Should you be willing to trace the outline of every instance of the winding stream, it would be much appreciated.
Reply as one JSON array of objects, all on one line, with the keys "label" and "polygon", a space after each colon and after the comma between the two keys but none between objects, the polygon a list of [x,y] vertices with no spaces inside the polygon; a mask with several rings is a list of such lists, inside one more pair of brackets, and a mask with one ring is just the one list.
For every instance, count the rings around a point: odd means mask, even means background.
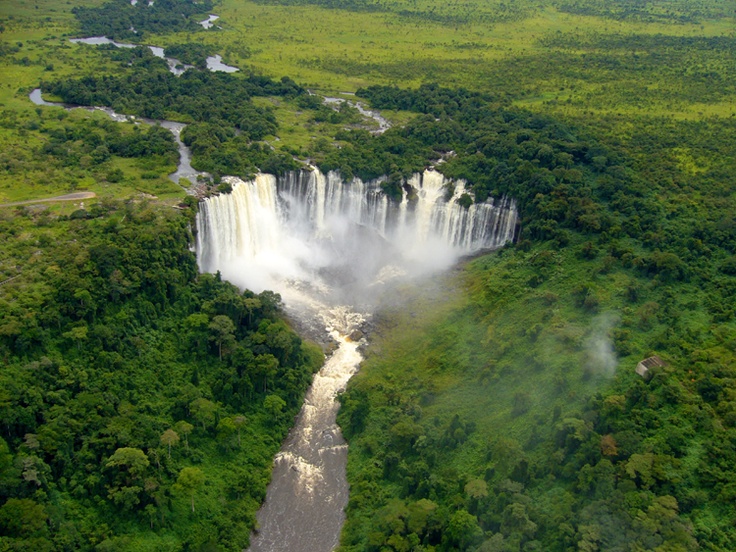
[{"label": "winding stream", "polygon": [[[185,179],[195,185],[200,177],[209,177],[208,173],[196,171],[191,165],[191,150],[181,141],[181,133],[186,124],[173,121],[157,120],[119,114],[109,107],[90,107],[73,105],[56,102],[48,102],[43,99],[41,90],[37,88],[30,93],[29,98],[35,105],[61,107],[68,110],[75,109],[84,109],[90,111],[103,111],[113,120],[117,122],[133,122],[137,124],[142,123],[152,125],[159,125],[171,131],[177,144],[179,152],[179,161],[176,171],[168,175],[169,179],[175,183],[179,184],[181,179]],[[170,71],[177,76],[194,66],[181,64],[180,60],[165,57],[165,51],[163,47],[147,46],[156,57],[166,60]],[[104,36],[70,39],[74,43],[92,45],[98,45],[111,44],[119,48],[134,48],[139,45],[116,42]],[[222,63],[221,55],[207,57],[207,67],[209,71],[235,72],[240,69]],[[207,21],[214,21],[220,17],[212,15]]]},{"label": "winding stream", "polygon": [[372,131],[372,134],[382,134],[391,127],[391,123],[387,120],[376,110],[367,109],[361,102],[332,97],[325,97],[323,101],[327,105],[336,108],[340,103],[345,102],[352,107],[358,110],[360,114],[367,118],[375,120],[378,124],[378,129]]},{"label": "winding stream", "polygon": [[214,22],[220,18],[219,16],[214,14],[210,14],[208,18],[205,20],[199,22],[199,23],[203,28],[208,29],[212,28],[214,26]]},{"label": "winding stream", "polygon": [[[169,67],[170,72],[178,76],[182,74],[188,69],[193,68],[192,65],[182,64],[178,59],[166,57],[164,48],[160,47],[147,45],[153,55],[166,61]],[[134,48],[142,45],[126,43],[120,43],[103,36],[70,39],[70,42],[79,44],[98,45],[110,44],[120,48]],[[220,55],[208,56],[206,61],[208,70],[232,73],[239,71],[239,68],[222,63],[222,59]]]},{"label": "winding stream", "polygon": [[55,102],[49,102],[43,99],[41,88],[36,88],[29,94],[29,98],[33,104],[41,106],[50,106],[61,107],[67,110],[78,109],[89,111],[101,111],[105,113],[113,120],[117,122],[132,122],[138,124],[160,125],[172,132],[179,151],[179,160],[176,171],[168,175],[169,180],[179,185],[181,179],[186,179],[194,185],[198,182],[199,177],[209,177],[208,173],[196,171],[191,165],[191,150],[181,141],[180,134],[187,124],[165,120],[155,120],[119,114],[109,107],[95,107],[79,106]]}]

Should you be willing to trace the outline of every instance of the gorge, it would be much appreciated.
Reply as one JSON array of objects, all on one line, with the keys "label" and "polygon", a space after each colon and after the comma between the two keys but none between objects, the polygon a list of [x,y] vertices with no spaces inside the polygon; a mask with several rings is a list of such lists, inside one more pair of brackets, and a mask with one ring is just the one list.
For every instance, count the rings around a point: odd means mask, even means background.
[{"label": "gorge", "polygon": [[253,539],[251,550],[332,550],[338,543],[348,497],[345,469],[347,448],[335,420],[338,406],[334,398],[345,386],[362,359],[359,348],[363,335],[359,328],[379,305],[381,297],[393,284],[443,271],[463,256],[499,247],[513,240],[517,219],[515,203],[507,198],[463,206],[459,200],[465,193],[464,182],[451,182],[434,169],[415,175],[405,183],[402,201],[393,203],[381,190],[380,181],[365,183],[357,179],[344,183],[338,173],[323,174],[316,170],[292,172],[282,177],[260,174],[248,182],[226,176],[233,192],[202,200],[197,221],[197,259],[202,272],[217,272],[236,285],[258,292],[271,288],[283,297],[288,314],[318,340],[332,339],[336,348],[315,378],[292,431],[275,460],[273,477],[264,505],[258,515],[260,530]]}]

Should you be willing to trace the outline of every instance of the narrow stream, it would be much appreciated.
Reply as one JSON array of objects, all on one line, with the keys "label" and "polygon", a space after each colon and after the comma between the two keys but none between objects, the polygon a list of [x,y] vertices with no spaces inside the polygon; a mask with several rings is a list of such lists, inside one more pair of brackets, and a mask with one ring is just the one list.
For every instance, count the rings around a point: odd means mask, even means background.
[{"label": "narrow stream", "polygon": [[382,134],[391,127],[391,123],[387,120],[376,110],[367,109],[361,102],[332,97],[325,97],[323,101],[327,105],[333,107],[337,107],[340,103],[345,102],[352,107],[356,108],[360,114],[367,118],[372,119],[378,123],[378,129],[372,131],[373,134]]},{"label": "narrow stream", "polygon": [[43,99],[41,88],[36,88],[28,95],[31,102],[36,105],[61,107],[68,110],[79,109],[90,111],[101,111],[105,113],[113,120],[117,122],[132,122],[138,124],[160,125],[172,132],[179,151],[179,160],[176,171],[167,176],[173,183],[180,184],[180,179],[188,180],[192,185],[197,184],[199,177],[209,177],[208,173],[196,171],[191,165],[191,150],[181,141],[180,134],[187,124],[171,121],[161,120],[161,121],[119,114],[108,107],[93,107],[79,106],[55,102],[49,102]]},{"label": "narrow stream", "polygon": [[[182,74],[188,69],[193,68],[192,65],[182,64],[179,60],[165,56],[165,49],[161,47],[148,45],[148,47],[154,56],[165,60],[169,67],[170,72],[178,76]],[[79,44],[96,45],[110,44],[120,48],[135,48],[142,45],[127,43],[120,43],[103,36],[70,39],[70,42]],[[239,68],[222,63],[222,59],[220,55],[208,56],[206,61],[208,70],[232,73],[239,71]]]}]

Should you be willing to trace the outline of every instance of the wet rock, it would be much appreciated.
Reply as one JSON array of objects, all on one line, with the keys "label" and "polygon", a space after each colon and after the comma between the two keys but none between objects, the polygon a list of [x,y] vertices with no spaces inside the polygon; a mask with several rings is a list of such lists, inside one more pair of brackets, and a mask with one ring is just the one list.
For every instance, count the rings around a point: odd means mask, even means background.
[{"label": "wet rock", "polygon": [[359,329],[355,329],[346,337],[351,341],[356,342],[361,340],[364,336],[364,332]]}]

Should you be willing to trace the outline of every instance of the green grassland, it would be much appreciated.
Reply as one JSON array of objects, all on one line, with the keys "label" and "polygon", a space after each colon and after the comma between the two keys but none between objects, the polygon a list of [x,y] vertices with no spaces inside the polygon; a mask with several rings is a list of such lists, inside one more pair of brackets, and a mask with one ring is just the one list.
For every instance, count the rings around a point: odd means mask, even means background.
[{"label": "green grassland", "polygon": [[[482,2],[447,4],[431,2],[370,3],[357,10],[351,3],[301,2],[223,2],[217,5],[218,27],[204,32],[146,36],[145,42],[162,46],[198,42],[223,55],[226,62],[277,78],[286,75],[315,91],[332,95],[372,84],[394,84],[409,88],[427,81],[491,92],[518,106],[574,119],[620,114],[620,135],[626,132],[627,120],[638,116],[696,120],[706,117],[732,117],[736,100],[734,19],[722,3],[652,3],[632,11],[618,12],[592,2],[577,4],[531,2],[509,6]],[[45,80],[120,70],[94,47],[69,44],[66,38],[79,35],[69,5],[41,2],[31,9],[6,3],[0,9],[5,45],[24,44],[17,52],[1,57],[4,84],[0,82],[0,104],[17,111],[27,107],[26,92]],[[283,135],[270,143],[279,150],[300,152],[303,160],[319,138],[331,139],[339,126],[295,124],[300,115],[293,105],[277,109]],[[10,132],[6,140],[17,143],[20,137]],[[397,124],[407,121],[405,116],[395,115]],[[140,174],[130,177],[139,184]]]},{"label": "green grassland", "polygon": [[[526,105],[550,108],[564,111],[590,110],[677,113],[683,116],[700,111],[699,104],[720,106],[720,113],[730,116],[728,97],[733,98],[733,90],[712,90],[712,94],[725,94],[722,98],[699,97],[702,90],[695,89],[698,76],[676,71],[674,66],[708,72],[713,64],[726,71],[733,56],[733,17],[723,12],[706,10],[698,19],[673,25],[666,21],[617,20],[596,15],[581,15],[533,5],[503,23],[489,23],[476,11],[460,24],[401,16],[400,9],[358,12],[311,6],[223,2],[218,12],[223,18],[223,31],[209,35],[227,52],[230,32],[243,32],[237,40],[252,52],[247,60],[232,52],[235,63],[248,63],[271,75],[285,74],[316,89],[330,91],[353,90],[362,85],[383,83],[414,87],[424,81],[501,92]],[[691,44],[705,43],[713,37],[727,45],[714,57]],[[667,36],[670,59],[662,59],[651,46]],[[656,93],[658,89],[674,88],[671,99]],[[427,12],[434,7],[427,2],[417,10]],[[476,10],[488,9],[486,3],[476,2]],[[445,10],[462,11],[455,5],[447,4]]]}]

